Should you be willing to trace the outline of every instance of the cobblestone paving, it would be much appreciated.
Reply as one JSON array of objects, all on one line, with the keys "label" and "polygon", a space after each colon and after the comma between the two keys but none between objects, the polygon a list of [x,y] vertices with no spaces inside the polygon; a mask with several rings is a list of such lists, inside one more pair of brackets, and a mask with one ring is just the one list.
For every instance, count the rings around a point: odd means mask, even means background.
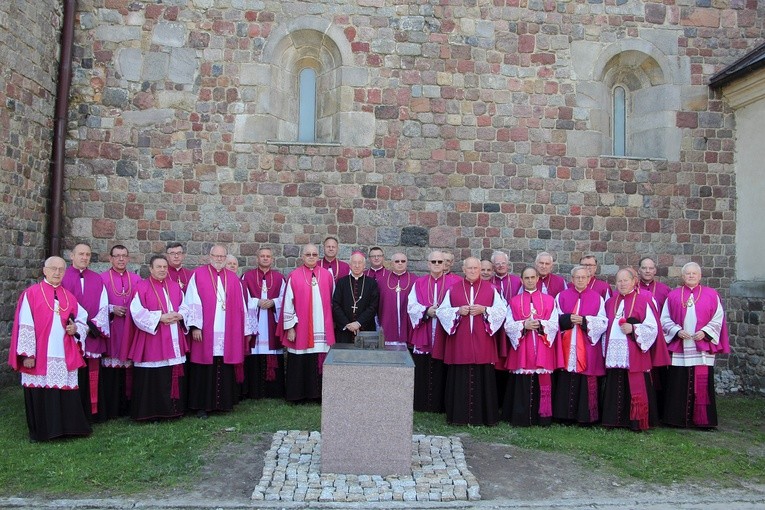
[{"label": "cobblestone paving", "polygon": [[387,476],[320,473],[320,433],[303,431],[279,431],[274,434],[270,450],[266,453],[263,474],[252,495],[252,499],[264,501],[350,502],[403,501],[453,501],[464,500],[475,501],[480,499],[478,479],[467,468],[461,440],[456,437],[413,435],[412,475],[395,475]]}]

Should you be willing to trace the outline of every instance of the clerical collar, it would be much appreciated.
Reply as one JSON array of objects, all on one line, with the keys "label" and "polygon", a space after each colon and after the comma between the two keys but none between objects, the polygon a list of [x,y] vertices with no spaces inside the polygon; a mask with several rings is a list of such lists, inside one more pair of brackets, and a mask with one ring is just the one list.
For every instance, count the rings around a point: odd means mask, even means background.
[{"label": "clerical collar", "polygon": [[534,288],[536,289],[531,290],[524,288],[524,291],[530,293],[528,294],[533,294],[533,293],[538,291],[538,289]]},{"label": "clerical collar", "polygon": [[382,267],[376,268],[370,267],[370,271],[371,270],[376,272],[381,270],[384,269],[384,266],[380,266]]},{"label": "clerical collar", "polygon": [[43,281],[55,289],[61,286],[61,284],[57,285],[54,285],[47,280],[47,278],[44,278]]},{"label": "clerical collar", "polygon": [[393,274],[399,277],[402,276],[408,272],[406,271],[404,271],[400,273],[396,273],[395,271],[391,271]]},{"label": "clerical collar", "polygon": [[127,272],[127,268],[122,271],[117,270],[116,268],[112,267],[111,269],[115,272],[119,274],[119,275],[123,275]]},{"label": "clerical collar", "polygon": [[358,276],[356,276],[351,273],[350,276],[356,280],[360,280],[359,279],[364,277],[364,275],[363,273]]},{"label": "clerical collar", "polygon": [[634,287],[629,293],[625,294],[620,293],[621,296],[623,297],[627,297],[632,294],[636,292],[636,290]]}]

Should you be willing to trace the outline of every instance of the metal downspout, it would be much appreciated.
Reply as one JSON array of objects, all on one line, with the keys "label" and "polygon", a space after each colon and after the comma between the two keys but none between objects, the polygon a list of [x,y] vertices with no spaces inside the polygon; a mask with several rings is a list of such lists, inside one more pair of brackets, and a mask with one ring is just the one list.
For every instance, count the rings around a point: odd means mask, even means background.
[{"label": "metal downspout", "polygon": [[76,9],[76,0],[62,0],[64,5],[60,57],[58,72],[51,167],[48,221],[48,230],[49,244],[47,250],[46,257],[61,254],[61,240],[65,155],[66,132],[69,103],[69,94],[71,81],[75,15]]}]

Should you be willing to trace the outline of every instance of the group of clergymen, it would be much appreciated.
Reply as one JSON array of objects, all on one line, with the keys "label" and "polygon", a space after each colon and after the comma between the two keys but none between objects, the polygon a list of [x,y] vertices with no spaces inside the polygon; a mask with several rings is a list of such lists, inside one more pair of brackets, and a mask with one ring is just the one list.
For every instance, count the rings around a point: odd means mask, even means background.
[{"label": "group of clergymen", "polygon": [[637,271],[628,267],[616,273],[616,289],[597,277],[597,258],[587,254],[571,272],[570,282],[553,272],[554,258],[544,251],[518,276],[509,273],[509,256],[497,250],[487,262],[471,256],[462,261],[462,277],[452,272],[453,254],[432,250],[427,259],[429,273],[420,277],[408,271],[406,254],[397,251],[386,268],[382,248],[353,252],[348,263],[338,259],[338,239],[329,236],[323,243],[323,257],[314,243],[302,247],[301,264],[286,277],[273,268],[273,250],[262,247],[257,254],[258,266],[238,277],[238,262],[222,244],[211,247],[208,263],[192,270],[183,266],[185,251],[180,243],[169,244],[164,255],[151,256],[146,280],[127,270],[128,248],[117,244],[110,249],[110,268],[100,275],[89,269],[92,248],[83,242],[72,249],[70,268],[60,256],[45,260],[43,281],[26,289],[19,298],[9,356],[10,365],[21,374],[30,438],[34,441],[91,433],[91,423],[123,415],[139,420],[156,420],[232,409],[241,398],[282,398],[292,402],[321,401],[323,360],[333,343],[351,343],[359,331],[380,331],[387,345],[410,348],[415,364],[414,410],[445,413],[450,424],[494,425],[501,419],[517,426],[544,425],[555,421],[645,430],[662,422],[671,426],[711,428],[717,425],[713,371],[716,354],[729,351],[724,312],[716,290],[700,285],[701,269],[695,262],[682,267],[682,285],[674,290],[656,280],[655,260],[643,257]]}]

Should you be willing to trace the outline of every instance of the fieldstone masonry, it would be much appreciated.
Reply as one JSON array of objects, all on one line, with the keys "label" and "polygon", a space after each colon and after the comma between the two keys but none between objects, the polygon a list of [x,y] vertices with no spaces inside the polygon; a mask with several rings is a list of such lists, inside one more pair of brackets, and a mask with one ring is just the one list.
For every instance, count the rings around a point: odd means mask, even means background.
[{"label": "fieldstone masonry", "polygon": [[[42,261],[45,255],[46,203],[49,182],[48,171],[52,148],[51,142],[56,91],[55,77],[57,73],[58,33],[62,11],[60,2],[52,0],[22,0],[11,2],[0,2],[0,113],[0,220],[2,226],[0,233],[0,358],[5,366],[14,311],[19,291],[41,276]],[[8,370],[0,370],[0,386],[15,379]]]},{"label": "fieldstone masonry", "polygon": [[[706,283],[720,290],[734,320],[745,319],[735,306],[762,307],[762,298],[735,299],[728,290],[736,279],[736,184],[734,170],[735,126],[732,108],[707,84],[710,76],[755,47],[762,39],[765,4],[756,0],[452,0],[434,3],[417,0],[191,0],[187,1],[91,0],[79,2],[73,84],[67,138],[66,231],[71,240],[90,239],[99,254],[119,240],[143,263],[170,240],[187,244],[190,265],[200,261],[212,242],[228,243],[244,264],[252,267],[258,247],[273,244],[279,268],[294,268],[301,244],[332,234],[340,237],[342,258],[354,247],[380,244],[388,253],[405,248],[414,270],[425,270],[423,261],[430,246],[453,250],[458,260],[468,255],[488,256],[494,248],[508,251],[516,273],[542,249],[555,253],[561,273],[569,270],[583,253],[597,253],[606,277],[646,254],[657,255],[661,277],[675,286],[681,264],[694,259],[705,268]],[[39,262],[43,250],[44,206],[59,10],[58,3],[21,1],[0,7],[0,58],[6,63],[31,54],[28,66],[2,66],[2,184],[9,191],[0,207],[11,228],[3,231],[10,268]],[[317,144],[297,143],[296,74],[306,64],[317,70]],[[622,86],[627,92],[626,157],[612,157],[613,87]],[[762,366],[756,345],[736,336],[735,368]],[[3,331],[8,331],[11,304],[23,284],[3,282]],[[763,388],[762,377],[750,379],[752,388]],[[33,28],[17,34],[18,21]]]}]

